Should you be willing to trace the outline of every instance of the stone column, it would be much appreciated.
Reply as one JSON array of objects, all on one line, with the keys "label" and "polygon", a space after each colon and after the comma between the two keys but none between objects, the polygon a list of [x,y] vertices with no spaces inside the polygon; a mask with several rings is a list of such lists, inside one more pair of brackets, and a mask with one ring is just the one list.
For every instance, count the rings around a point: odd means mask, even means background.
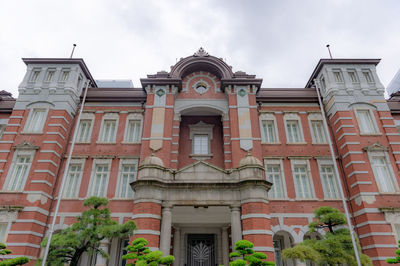
[{"label": "stone column", "polygon": [[173,256],[175,257],[174,266],[179,266],[180,258],[180,228],[178,227],[174,227],[174,235],[173,252]]},{"label": "stone column", "polygon": [[164,254],[164,256],[170,254],[171,238],[171,232],[172,220],[171,207],[169,206],[165,206],[162,210],[161,234],[160,239],[160,249]]},{"label": "stone column", "polygon": [[229,265],[229,246],[228,231],[228,227],[222,227],[221,241],[222,243],[222,250],[223,264],[225,265]]},{"label": "stone column", "polygon": [[[95,266],[107,266],[107,258],[103,257],[100,253],[97,253],[96,263]],[[109,243],[108,239],[103,239],[100,243],[100,249],[101,249],[107,253],[108,253],[108,249]]]},{"label": "stone column", "polygon": [[235,246],[235,243],[240,240],[242,239],[241,219],[240,214],[240,207],[236,206],[232,206],[231,209],[231,230],[232,248],[236,247]]}]

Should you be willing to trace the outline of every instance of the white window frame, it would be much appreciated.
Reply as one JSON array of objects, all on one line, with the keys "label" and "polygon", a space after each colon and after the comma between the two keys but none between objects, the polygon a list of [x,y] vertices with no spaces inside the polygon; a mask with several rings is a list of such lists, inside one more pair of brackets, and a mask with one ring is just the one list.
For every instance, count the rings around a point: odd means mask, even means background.
[{"label": "white window frame", "polygon": [[71,168],[71,165],[79,164],[81,167],[81,171],[77,181],[75,185],[76,189],[77,189],[75,193],[77,194],[71,197],[66,197],[66,195],[65,195],[68,184],[66,182],[64,189],[62,197],[64,199],[75,199],[79,198],[79,194],[84,170],[86,159],[82,158],[83,159],[71,159],[69,167],[68,172],[67,178],[71,177],[69,176]]},{"label": "white window frame", "polygon": [[[38,79],[41,73],[42,69],[40,68],[33,68],[30,75],[28,82],[33,83],[37,81],[38,81]],[[36,74],[37,72],[37,76]]]},{"label": "white window frame", "polygon": [[[374,84],[375,82],[374,78],[370,70],[371,69],[361,69],[361,71],[363,75],[364,78],[368,84]],[[370,82],[366,76],[368,75],[370,79]]]},{"label": "white window frame", "polygon": [[[47,120],[49,109],[44,107],[43,108],[39,107],[35,108],[33,108],[29,109],[29,114],[27,119],[25,123],[24,129],[22,133],[41,134],[43,134],[43,130]],[[40,130],[34,131],[31,130],[32,124],[34,123],[32,120],[35,112],[40,110],[45,112],[44,117]]]},{"label": "white window frame", "polygon": [[[312,138],[312,144],[328,144],[328,139],[327,132],[325,132],[325,126],[324,128],[323,118],[321,113],[310,113],[308,116],[308,118],[309,126]],[[322,132],[324,135],[325,142],[317,142],[317,135],[316,137],[314,133],[313,122],[315,122],[316,121],[321,122],[322,128]]]},{"label": "white window frame", "polygon": [[[143,114],[133,113],[127,116],[126,121],[124,136],[124,143],[141,143],[141,139],[143,124]],[[128,140],[129,122],[132,121],[140,121],[138,140],[136,141],[130,141]]]},{"label": "white window frame", "polygon": [[[118,133],[119,121],[119,114],[117,113],[105,113],[103,116],[100,129],[99,135],[97,143],[106,144],[115,144],[116,142],[116,138]],[[104,137],[104,129],[105,121],[108,120],[115,120],[115,132],[112,140],[108,142],[103,141]]]},{"label": "white window frame", "polygon": [[[333,160],[325,159],[317,159],[317,161],[319,172],[321,183],[323,189],[324,195],[324,199],[340,199],[340,195],[339,186],[341,184],[338,184],[336,175],[333,162],[331,161]],[[322,171],[322,167],[326,167],[327,166],[332,167],[332,172],[334,181],[334,185],[336,190],[336,197],[329,197],[327,196],[328,194],[327,188],[326,188]]]},{"label": "white window frame", "polygon": [[[94,123],[95,115],[92,113],[82,113],[80,123],[78,126],[77,141],[75,142],[80,143],[90,143],[91,141],[92,132]],[[88,141],[80,141],[80,135],[79,137],[80,132],[80,128],[82,120],[83,121],[87,121],[90,120],[90,126],[88,134]]]},{"label": "white window frame", "polygon": [[44,81],[45,83],[49,83],[53,82],[54,79],[56,75],[56,69],[54,68],[49,68],[46,72],[45,80]]},{"label": "white window frame", "polygon": [[[115,194],[115,198],[122,199],[131,199],[131,197],[121,197],[121,190],[123,185],[122,182],[123,166],[126,165],[135,165],[134,181],[135,180],[137,179],[138,165],[138,159],[121,159],[119,165],[118,177],[117,182],[116,190]],[[134,194],[135,193],[132,193],[132,198]]]},{"label": "white window frame", "polygon": [[[88,187],[87,196],[88,197],[95,195],[94,192],[94,187],[95,189],[94,182],[96,177],[95,177],[97,170],[97,165],[107,165],[108,167],[108,173],[106,179],[104,195],[99,195],[99,197],[107,197],[108,187],[110,176],[112,163],[112,159],[94,159],[92,165],[91,175],[90,182]],[[95,194],[98,195],[98,193]]]},{"label": "white window frame", "polygon": [[[349,80],[352,82],[350,83],[356,84],[360,83],[360,82],[356,69],[347,69],[347,73],[349,77]],[[350,73],[354,73],[355,81],[352,80],[351,75]]]},{"label": "white window frame", "polygon": [[[264,113],[259,116],[260,132],[261,134],[262,144],[280,144],[279,140],[279,136],[276,119],[275,115],[274,115],[271,113]],[[275,138],[275,142],[269,142],[267,141],[267,137],[265,134],[264,127],[263,125],[265,121],[272,121],[274,129]]]},{"label": "white window frame", "polygon": [[3,135],[4,135],[5,130],[8,123],[9,119],[0,119],[0,140],[1,140]]},{"label": "white window frame", "polygon": [[[196,124],[190,124],[189,127],[190,131],[189,135],[190,139],[192,142],[192,152],[191,156],[212,156],[211,149],[211,142],[213,138],[213,129],[214,125],[212,124],[207,124],[202,121],[201,121]],[[194,136],[197,135],[207,135],[208,137],[208,154],[198,154],[194,153]]]},{"label": "white window frame", "polygon": [[[315,189],[311,172],[309,160],[292,159],[291,162],[291,166],[293,182],[295,190],[296,198],[298,200],[306,200],[315,199]],[[296,184],[295,177],[295,172],[294,170],[296,166],[305,166],[306,168],[306,172],[310,187],[310,190],[311,198],[302,198],[298,197],[299,193],[298,188]]]},{"label": "white window frame", "polygon": [[[69,68],[62,68],[61,71],[58,82],[63,83],[69,82],[68,81],[71,73],[71,69]],[[64,73],[66,73],[66,77],[64,80]]]},{"label": "white window frame", "polygon": [[[344,78],[341,70],[339,69],[333,69],[332,72],[335,82],[340,84],[344,83]],[[339,79],[337,79],[337,75],[335,74],[338,74]]]},{"label": "white window frame", "polygon": [[326,90],[326,81],[324,76],[322,74],[319,79],[320,86],[324,93]]},{"label": "white window frame", "polygon": [[[380,133],[379,128],[376,121],[375,116],[371,108],[363,108],[359,107],[354,109],[356,118],[357,118],[357,122],[360,133],[360,135],[379,135]],[[371,125],[374,130],[373,132],[362,132],[362,130],[360,126],[360,121],[361,121],[360,117],[359,112],[365,112],[363,111],[368,112],[370,118],[372,122],[372,125]]]},{"label": "white window frame", "polygon": [[286,199],[287,197],[287,189],[284,172],[283,160],[281,159],[264,159],[265,170],[266,180],[269,181],[267,177],[267,168],[270,164],[271,166],[275,165],[279,165],[280,171],[281,184],[282,194],[283,197],[279,198],[280,197],[270,197],[271,194],[270,193],[271,190],[269,191],[268,196],[271,199]]},{"label": "white window frame", "polygon": [[[284,118],[284,122],[286,138],[287,144],[305,144],[304,138],[303,127],[302,125],[300,116],[296,113],[286,113],[283,118]],[[297,142],[291,142],[289,141],[289,137],[287,129],[288,121],[297,121],[299,134],[299,141]]]},{"label": "white window frame", "polygon": [[[33,161],[36,150],[15,150],[10,168],[9,168],[5,183],[4,183],[3,187],[3,191],[23,191],[26,185],[26,184],[30,171]],[[13,176],[16,169],[15,166],[16,168],[17,161],[20,156],[26,156],[30,158],[30,163],[27,168],[25,176],[22,179],[22,183],[21,181],[22,187],[18,190],[8,190],[7,188]]]},{"label": "white window frame", "polygon": [[[367,151],[368,156],[369,160],[374,176],[376,184],[380,193],[397,193],[399,192],[399,188],[396,176],[395,175],[388,153],[385,151],[378,151],[374,150],[376,151]],[[378,180],[377,175],[378,177],[375,167],[373,167],[373,161],[374,157],[380,157],[384,159],[389,172],[390,177],[389,175],[387,178],[391,178],[390,179],[394,187],[394,191],[382,191],[380,183]]]},{"label": "white window frame", "polygon": [[0,239],[1,244],[2,243],[6,243],[7,238],[12,225],[12,223],[16,221],[18,216],[18,212],[16,211],[0,211],[0,223],[5,224],[6,224],[4,239]]}]

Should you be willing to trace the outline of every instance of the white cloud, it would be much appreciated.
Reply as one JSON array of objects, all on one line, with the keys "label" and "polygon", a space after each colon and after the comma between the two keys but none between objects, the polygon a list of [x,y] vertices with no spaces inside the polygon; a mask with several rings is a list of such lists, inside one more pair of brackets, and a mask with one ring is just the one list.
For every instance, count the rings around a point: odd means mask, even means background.
[{"label": "white cloud", "polygon": [[329,57],[325,45],[330,42],[333,55],[337,58],[383,58],[377,70],[384,85],[388,84],[400,66],[400,37],[397,33],[400,25],[398,17],[400,6],[398,1],[379,1],[369,0],[347,1],[296,1],[292,0],[280,1],[242,1],[212,0],[190,1],[146,1],[100,0],[80,1],[23,0],[3,2],[0,12],[0,77],[2,82],[0,88],[10,91],[16,96],[18,86],[26,69],[20,57],[69,57],[73,43],[78,43],[74,57],[84,58],[94,78],[132,78],[135,86],[140,86],[139,79],[160,70],[168,70],[179,58],[191,55],[202,45],[212,55],[224,58],[234,71],[241,70],[254,74],[264,79],[263,87],[303,87],[320,57]]}]

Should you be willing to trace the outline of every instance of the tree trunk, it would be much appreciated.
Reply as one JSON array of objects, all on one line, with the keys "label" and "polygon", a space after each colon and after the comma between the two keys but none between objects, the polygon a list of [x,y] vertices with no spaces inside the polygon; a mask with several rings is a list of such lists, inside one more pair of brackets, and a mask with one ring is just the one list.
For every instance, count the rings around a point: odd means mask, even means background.
[{"label": "tree trunk", "polygon": [[70,264],[70,266],[78,266],[78,263],[81,256],[84,253],[85,249],[86,248],[79,248],[81,249],[77,249],[72,258]]}]

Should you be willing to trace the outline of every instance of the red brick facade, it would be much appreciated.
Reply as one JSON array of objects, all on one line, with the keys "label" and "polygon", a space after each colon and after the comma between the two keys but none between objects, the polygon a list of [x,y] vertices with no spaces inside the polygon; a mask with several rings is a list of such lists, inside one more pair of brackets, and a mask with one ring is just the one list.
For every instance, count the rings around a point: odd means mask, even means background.
[{"label": "red brick facade", "polygon": [[[82,59],[24,59],[28,67],[27,74],[20,86],[20,96],[15,100],[3,91],[0,97],[0,121],[5,128],[0,141],[0,203],[0,224],[4,230],[4,240],[15,255],[28,255],[33,261],[40,256],[40,244],[52,220],[56,201],[80,107],[79,102],[86,81],[91,82],[81,121],[90,121],[87,141],[78,140],[73,151],[72,164],[79,165],[76,184],[70,186],[70,197],[63,197],[56,223],[56,230],[67,227],[83,209],[82,201],[94,193],[109,198],[112,218],[120,222],[134,219],[139,229],[134,237],[145,237],[154,250],[167,244],[171,253],[180,255],[176,265],[192,265],[186,261],[190,255],[187,250],[188,236],[198,234],[211,234],[215,236],[215,263],[224,264],[227,260],[224,244],[231,250],[238,228],[233,229],[234,209],[240,207],[240,238],[252,241],[258,250],[267,253],[270,260],[276,259],[281,265],[280,250],[302,241],[307,234],[307,224],[311,221],[316,208],[327,205],[343,210],[337,184],[328,188],[328,181],[332,176],[323,172],[333,166],[326,135],[318,142],[313,122],[322,120],[313,79],[318,79],[322,90],[330,133],[345,194],[355,230],[360,240],[363,252],[372,258],[375,265],[384,265],[385,258],[393,256],[400,229],[399,172],[400,168],[400,136],[396,127],[399,115],[392,107],[399,101],[392,101],[388,106],[379,90],[381,85],[374,71],[376,62],[358,60],[348,61],[320,61],[305,89],[261,89],[262,80],[241,71],[234,73],[226,63],[201,51],[178,62],[169,72],[160,72],[141,80],[143,88],[98,88]],[[345,68],[358,69],[359,64],[361,71],[371,67],[375,82],[367,88],[360,84],[360,90],[371,90],[358,99],[351,98],[358,91],[346,94],[333,92],[337,86],[330,75],[341,65],[342,76],[347,74]],[[68,69],[73,85],[80,74],[83,79],[81,85],[68,87],[59,81],[55,86],[37,82],[53,69],[58,73]],[[108,265],[120,265],[120,240],[110,240],[108,249],[111,255]],[[37,110],[44,110],[46,118],[42,129],[36,132],[29,131],[29,124]],[[365,133],[359,128],[364,115],[370,118],[374,132]],[[135,194],[125,193],[124,174],[135,176],[132,184]],[[140,123],[140,137],[132,140],[128,136],[132,129],[131,120]],[[94,189],[101,169],[106,180],[102,194]],[[39,69],[44,74],[32,82],[31,74]],[[114,123],[114,133],[106,132],[106,122]],[[272,184],[272,171],[281,184]],[[20,163],[19,158],[28,158],[27,167]],[[18,167],[30,171],[25,174],[16,172]],[[55,96],[65,97],[67,104]],[[266,170],[259,179],[260,168]],[[12,185],[13,180],[18,180],[20,184]],[[172,221],[162,220],[169,215]],[[264,196],[272,185],[269,196]],[[383,187],[389,183],[394,187]],[[325,79],[322,85],[321,74]]]}]

